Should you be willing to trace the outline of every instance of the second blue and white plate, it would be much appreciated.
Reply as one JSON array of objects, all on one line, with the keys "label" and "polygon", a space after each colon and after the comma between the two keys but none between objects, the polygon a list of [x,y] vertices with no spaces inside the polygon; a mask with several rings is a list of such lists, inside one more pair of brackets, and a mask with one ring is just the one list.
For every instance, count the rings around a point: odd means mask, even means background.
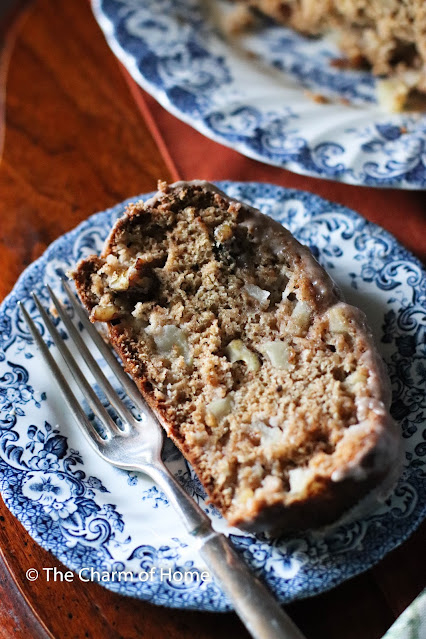
[{"label": "second blue and white plate", "polygon": [[[39,544],[53,553],[82,579],[96,580],[112,590],[170,607],[223,611],[230,608],[225,596],[212,581],[194,578],[182,580],[184,572],[200,575],[206,568],[167,499],[147,477],[117,470],[99,458],[79,431],[43,361],[19,312],[17,301],[22,301],[48,340],[31,296],[33,290],[49,305],[44,285],[48,283],[63,298],[58,273],[69,269],[81,258],[100,250],[111,226],[126,208],[124,203],[91,217],[52,244],[43,256],[26,270],[0,309],[0,492],[7,506]],[[254,572],[260,574],[283,603],[320,593],[365,570],[406,539],[426,513],[426,399],[424,391],[426,379],[426,275],[419,262],[389,234],[348,209],[310,194],[265,184],[225,182],[217,185],[230,194],[262,210],[288,227],[301,242],[306,243],[343,290],[348,301],[360,306],[366,313],[389,371],[393,392],[392,413],[400,425],[405,451],[403,473],[390,499],[377,512],[321,533],[308,533],[272,541],[230,529],[205,500],[204,492],[185,461],[171,444],[165,450],[165,460],[187,490],[213,519],[214,526],[229,535]],[[49,342],[53,356],[58,357],[57,349]]]},{"label": "second blue and white plate", "polygon": [[[95,16],[112,49],[136,81],[172,113],[205,135],[252,158],[302,174],[361,185],[415,189],[426,189],[426,114],[386,114],[376,103],[376,79],[368,72],[339,69],[331,65],[332,60],[341,57],[338,47],[327,39],[309,40],[290,30],[267,22],[256,32],[228,38],[221,27],[223,16],[233,3],[196,0],[91,0]],[[319,104],[306,94],[306,89],[329,98],[329,104]]]}]

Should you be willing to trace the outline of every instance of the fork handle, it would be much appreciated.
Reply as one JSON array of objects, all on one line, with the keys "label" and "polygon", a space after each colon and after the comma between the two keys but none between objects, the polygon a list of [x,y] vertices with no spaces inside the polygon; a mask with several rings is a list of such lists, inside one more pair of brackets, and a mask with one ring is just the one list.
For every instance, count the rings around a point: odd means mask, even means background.
[{"label": "fork handle", "polygon": [[241,559],[225,535],[213,532],[212,536],[205,541],[199,551],[214,576],[232,603],[236,612],[248,630],[255,639],[306,639],[262,582],[250,572],[245,562]]},{"label": "fork handle", "polygon": [[252,574],[245,563],[239,556],[226,536],[217,532],[212,528],[210,519],[186,492],[164,465],[160,462],[149,468],[149,473],[163,490],[181,517],[189,532],[199,543],[198,550],[212,574],[231,602],[236,612],[254,639],[306,639],[262,582]]}]

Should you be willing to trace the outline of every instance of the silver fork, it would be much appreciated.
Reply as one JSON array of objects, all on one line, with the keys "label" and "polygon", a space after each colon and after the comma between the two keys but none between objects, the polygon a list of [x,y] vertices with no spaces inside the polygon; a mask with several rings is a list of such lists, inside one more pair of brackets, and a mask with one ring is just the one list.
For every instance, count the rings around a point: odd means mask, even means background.
[{"label": "silver fork", "polygon": [[136,418],[123,402],[99,366],[63,306],[49,286],[47,286],[52,301],[68,333],[95,379],[120,419],[119,426],[112,418],[94,391],[35,293],[33,297],[40,314],[46,326],[77,384],[103,427],[103,434],[98,433],[74,394],[33,321],[24,306],[20,303],[21,311],[33,337],[56,380],[71,411],[84,434],[97,453],[106,461],[122,469],[141,472],[150,476],[165,493],[184,523],[206,565],[231,602],[240,618],[255,639],[304,639],[303,635],[258,578],[252,574],[226,537],[213,529],[210,520],[198,505],[184,490],[162,462],[163,432],[159,419],[147,405],[136,386],[124,371],[109,348],[91,323],[68,283],[62,280],[65,291],[72,306],[90,337],[140,414],[140,419]]}]

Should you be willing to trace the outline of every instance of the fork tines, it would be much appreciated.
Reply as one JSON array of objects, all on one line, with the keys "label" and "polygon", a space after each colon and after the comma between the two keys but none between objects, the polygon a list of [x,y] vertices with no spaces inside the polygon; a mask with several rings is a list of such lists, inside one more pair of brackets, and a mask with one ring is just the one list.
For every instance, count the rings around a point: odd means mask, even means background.
[{"label": "fork tines", "polygon": [[[115,434],[124,435],[132,427],[139,423],[130,410],[123,402],[98,364],[63,306],[49,285],[46,286],[54,306],[68,333],[94,378],[120,419],[119,426],[113,419],[93,389],[38,297],[33,291],[32,296],[43,321],[78,386],[103,428],[102,437],[94,428],[44,341],[42,336],[23,304],[19,303],[22,314],[39,349],[49,368],[57,380],[66,401],[77,420],[81,420],[91,436],[99,443],[108,441]],[[94,343],[129,397],[143,415],[147,409],[136,386],[123,370],[112,352],[91,323],[68,283],[62,279],[64,289],[73,308]]]},{"label": "fork tines", "polygon": [[90,421],[70,387],[60,368],[53,357],[36,326],[22,303],[18,302],[21,312],[38,347],[49,369],[55,378],[62,391],[65,400],[76,420],[83,425],[85,431],[91,439],[94,439],[96,443],[100,444],[103,440]]}]

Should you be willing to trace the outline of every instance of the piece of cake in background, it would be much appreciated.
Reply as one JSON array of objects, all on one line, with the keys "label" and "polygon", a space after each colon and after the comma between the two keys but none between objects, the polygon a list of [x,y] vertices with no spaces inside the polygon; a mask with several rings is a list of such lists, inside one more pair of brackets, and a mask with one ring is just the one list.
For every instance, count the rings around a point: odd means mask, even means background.
[{"label": "piece of cake in background", "polygon": [[378,100],[383,107],[391,111],[399,111],[403,109],[410,95],[414,92],[426,93],[426,2],[422,0],[331,0],[235,0],[258,10],[275,20],[304,34],[316,36],[337,31],[339,44],[343,52],[347,57],[347,61],[336,61],[337,64],[348,64],[356,68],[367,62],[376,76],[383,76],[378,83]]},{"label": "piece of cake in background", "polygon": [[276,533],[322,526],[337,520],[363,500],[372,503],[391,489],[399,470],[400,438],[397,426],[389,415],[390,392],[388,379],[362,311],[344,303],[333,281],[310,253],[282,225],[253,208],[229,197],[208,182],[194,181],[160,185],[160,192],[146,203],[131,204],[112,229],[101,256],[93,255],[79,263],[73,275],[79,294],[93,321],[106,322],[111,342],[146,399],[158,415],[169,436],[193,466],[210,499],[232,525],[254,532]]}]

